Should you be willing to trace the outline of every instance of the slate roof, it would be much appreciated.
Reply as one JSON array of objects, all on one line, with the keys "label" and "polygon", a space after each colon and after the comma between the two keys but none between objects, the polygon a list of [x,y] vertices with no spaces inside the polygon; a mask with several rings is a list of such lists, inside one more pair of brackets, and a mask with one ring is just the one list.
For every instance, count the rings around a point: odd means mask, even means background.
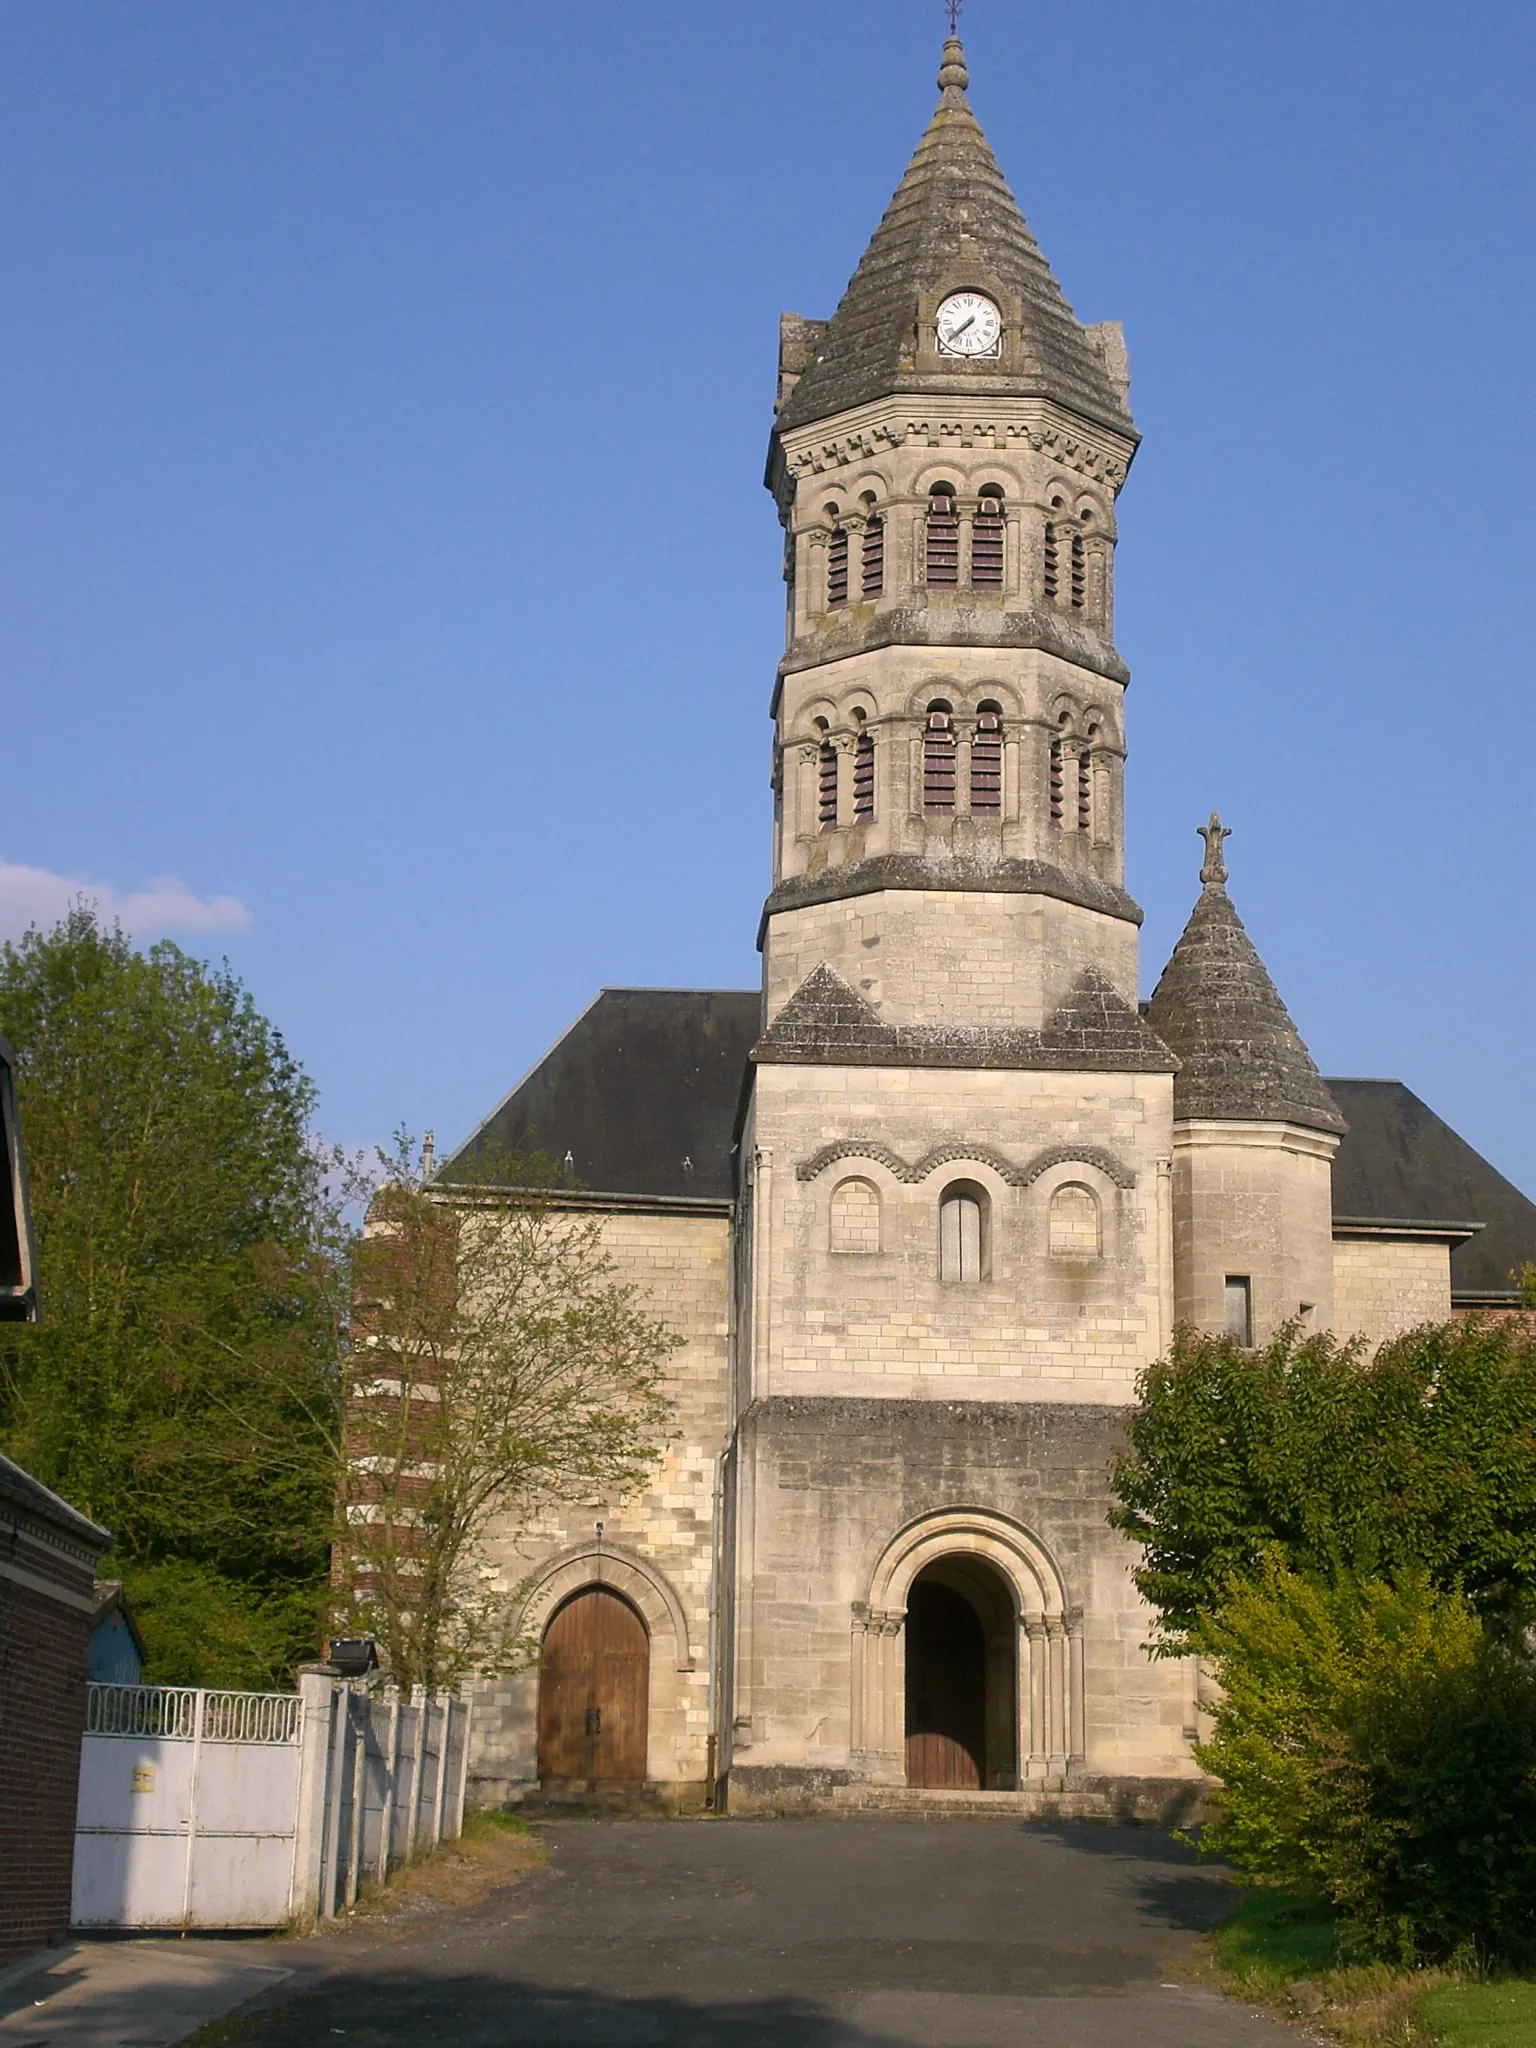
[{"label": "slate roof", "polygon": [[1344,1121],[1247,933],[1222,882],[1208,880],[1144,1013],[1149,1026],[1176,1054],[1180,1063],[1174,1086],[1175,1118],[1282,1120],[1327,1132],[1343,1132]]},{"label": "slate roof", "polygon": [[820,334],[814,355],[780,410],[779,428],[805,425],[900,390],[934,387],[931,372],[920,381],[911,370],[918,295],[959,280],[960,270],[1022,300],[1023,374],[1011,365],[1006,379],[988,362],[955,366],[956,377],[982,390],[1043,394],[1135,438],[1122,385],[1116,382],[1088,330],[1077,321],[1018,207],[968,102],[962,45],[953,37],[945,45],[938,106],[833,317]]},{"label": "slate roof", "polygon": [[795,991],[751,1053],[755,1062],[775,1063],[1170,1072],[1175,1062],[1137,1014],[1096,970],[1086,969],[1041,1031],[901,1025],[883,1020],[865,998],[825,963]]},{"label": "slate roof", "polygon": [[112,1534],[59,1496],[9,1458],[0,1454],[0,1505],[23,1509],[75,1537],[97,1551],[103,1550],[112,1542]]},{"label": "slate roof", "polygon": [[1536,1263],[1536,1206],[1403,1084],[1398,1080],[1330,1079],[1328,1087],[1350,1126],[1333,1163],[1333,1205],[1336,1219],[1433,1223],[1482,1222],[1486,1227],[1451,1253],[1452,1292],[1458,1299],[1512,1294],[1512,1274],[1527,1262]]},{"label": "slate roof", "polygon": [[734,1194],[731,1158],[734,1124],[750,1048],[761,1031],[762,1005],[758,991],[606,989],[445,1164],[442,1176],[451,1179],[453,1166],[485,1152],[538,1150],[562,1162],[569,1151],[574,1184],[607,1194],[728,1199]]}]

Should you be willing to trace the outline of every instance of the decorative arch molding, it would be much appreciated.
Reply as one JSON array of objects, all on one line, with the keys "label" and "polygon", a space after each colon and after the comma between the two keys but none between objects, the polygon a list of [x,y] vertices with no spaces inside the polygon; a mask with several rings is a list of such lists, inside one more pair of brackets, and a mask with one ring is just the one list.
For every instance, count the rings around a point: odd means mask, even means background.
[{"label": "decorative arch molding", "polygon": [[924,1567],[947,1555],[962,1554],[979,1557],[996,1566],[1013,1591],[1021,1621],[1055,1619],[1064,1623],[1069,1610],[1062,1572],[1046,1545],[1017,1520],[992,1509],[964,1506],[927,1513],[906,1524],[886,1545],[869,1576],[866,1613],[904,1616],[910,1586]]},{"label": "decorative arch molding", "polygon": [[888,1147],[874,1140],[848,1139],[827,1144],[795,1167],[797,1180],[814,1181],[828,1167],[844,1159],[858,1159],[881,1165],[899,1182],[911,1184],[922,1181],[939,1168],[957,1162],[974,1162],[988,1166],[1009,1186],[1028,1187],[1052,1168],[1063,1163],[1093,1167],[1117,1187],[1128,1191],[1136,1186],[1136,1173],[1108,1151],[1096,1146],[1059,1145],[1042,1151],[1020,1165],[989,1145],[956,1142],[932,1149],[912,1164]]},{"label": "decorative arch molding", "polygon": [[873,1781],[896,1784],[905,1781],[905,1631],[907,1602],[913,1582],[925,1567],[948,1557],[983,1559],[1003,1580],[1018,1611],[1016,1723],[1020,1780],[1059,1789],[1086,1753],[1085,1669],[1082,1608],[1068,1603],[1064,1576],[1046,1544],[1015,1519],[985,1507],[959,1506],[930,1512],[909,1522],[888,1541],[868,1573],[868,1598],[852,1604],[851,1723],[854,1752]]},{"label": "decorative arch molding", "polygon": [[535,1582],[522,1607],[521,1626],[525,1633],[541,1635],[555,1609],[571,1595],[593,1585],[603,1585],[627,1599],[638,1610],[646,1624],[653,1646],[672,1640],[677,1671],[692,1671],[694,1660],[686,1616],[678,1596],[666,1578],[651,1562],[624,1548],[592,1542],[560,1552],[537,1568]]}]

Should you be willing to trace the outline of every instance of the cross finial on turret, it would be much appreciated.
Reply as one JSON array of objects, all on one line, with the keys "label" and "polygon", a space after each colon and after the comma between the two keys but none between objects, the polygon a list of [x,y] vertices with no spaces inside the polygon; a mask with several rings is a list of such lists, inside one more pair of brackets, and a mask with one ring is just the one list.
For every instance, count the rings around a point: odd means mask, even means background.
[{"label": "cross finial on turret", "polygon": [[1230,835],[1230,829],[1222,826],[1218,812],[1212,811],[1208,824],[1195,829],[1206,845],[1206,857],[1199,874],[1203,885],[1224,884],[1229,877],[1223,854],[1223,842]]},{"label": "cross finial on turret", "polygon": [[949,33],[952,38],[958,36],[958,23],[964,0],[946,0],[947,11],[949,18]]}]

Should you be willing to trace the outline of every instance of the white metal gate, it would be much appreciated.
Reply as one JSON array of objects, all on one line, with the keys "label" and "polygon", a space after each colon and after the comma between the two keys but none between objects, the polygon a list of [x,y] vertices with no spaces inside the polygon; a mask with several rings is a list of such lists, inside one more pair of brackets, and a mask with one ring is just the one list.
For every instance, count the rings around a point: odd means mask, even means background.
[{"label": "white metal gate", "polygon": [[325,1669],[304,1669],[298,1694],[279,1695],[101,1684],[88,1686],[75,1837],[72,1920],[76,1927],[260,1928],[330,1916],[356,1899],[361,1881],[385,1882],[392,1868],[461,1831],[469,1746],[470,1707],[447,1694],[352,1689]]},{"label": "white metal gate", "polygon": [[82,1746],[71,1919],[76,1926],[215,1927],[279,1925],[290,1916],[301,1760],[301,1697],[94,1684],[88,1691],[87,1720]]}]

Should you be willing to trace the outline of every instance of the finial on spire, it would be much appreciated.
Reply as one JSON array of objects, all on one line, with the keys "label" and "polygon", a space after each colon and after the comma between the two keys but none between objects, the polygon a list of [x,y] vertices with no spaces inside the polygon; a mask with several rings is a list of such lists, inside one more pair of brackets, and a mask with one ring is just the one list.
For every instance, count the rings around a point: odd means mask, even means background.
[{"label": "finial on spire", "polygon": [[1205,842],[1206,856],[1200,872],[1200,881],[1207,886],[1223,884],[1228,880],[1228,871],[1223,854],[1223,841],[1231,835],[1230,829],[1222,826],[1218,812],[1212,811],[1208,824],[1195,829]]},{"label": "finial on spire", "polygon": [[969,73],[965,64],[963,48],[958,33],[958,20],[963,0],[946,0],[950,31],[945,43],[938,82],[941,89],[955,87],[964,90],[969,82]]}]

